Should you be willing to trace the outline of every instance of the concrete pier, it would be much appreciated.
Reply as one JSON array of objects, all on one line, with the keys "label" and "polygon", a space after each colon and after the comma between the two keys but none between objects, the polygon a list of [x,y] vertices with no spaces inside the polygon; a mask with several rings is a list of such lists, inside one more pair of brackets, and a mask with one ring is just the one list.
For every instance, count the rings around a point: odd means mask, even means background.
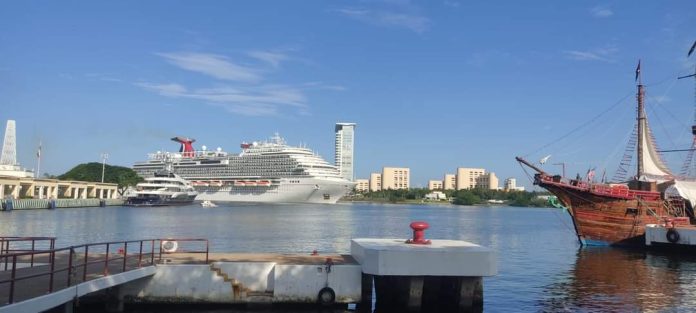
[{"label": "concrete pier", "polygon": [[363,274],[374,277],[376,296],[376,312],[467,312],[482,309],[483,299],[482,277],[497,275],[497,265],[494,251],[488,248],[462,241],[448,240],[425,240],[421,232],[415,235],[409,242],[421,242],[417,244],[412,244],[403,239],[352,239],[351,244],[351,254],[362,266]]},{"label": "concrete pier", "polygon": [[[413,239],[352,239],[350,255],[320,254],[209,253],[207,239],[178,239],[180,243],[205,242],[205,249],[177,249],[176,239],[160,239],[156,246],[153,240],[151,251],[129,252],[130,259],[125,259],[126,249],[114,244],[107,254],[91,252],[90,257],[101,261],[89,265],[107,267],[73,285],[69,283],[72,276],[66,276],[68,288],[39,296],[16,295],[22,301],[4,307],[0,306],[0,312],[13,312],[16,308],[48,309],[62,304],[67,311],[81,301],[79,297],[102,299],[105,311],[118,312],[128,305],[151,304],[218,304],[251,306],[285,304],[325,306],[356,304],[359,312],[372,312],[372,290],[376,291],[376,312],[468,312],[483,309],[483,277],[497,275],[495,252],[488,248],[462,241],[450,240],[426,240],[422,232],[428,224],[419,222],[422,231],[416,231]],[[21,270],[23,275],[60,268],[72,260],[83,260],[77,253],[75,258],[57,259],[59,264],[51,264],[43,259],[35,259],[40,264]],[[42,275],[36,284],[39,291],[45,290],[47,277]],[[109,275],[112,266],[122,267],[120,274]],[[51,250],[42,254],[51,256],[55,253]],[[136,261],[137,268],[126,266]],[[117,263],[109,263],[109,259],[116,259]],[[65,284],[61,281],[57,281],[58,287]],[[83,263],[87,264],[86,253]]]}]

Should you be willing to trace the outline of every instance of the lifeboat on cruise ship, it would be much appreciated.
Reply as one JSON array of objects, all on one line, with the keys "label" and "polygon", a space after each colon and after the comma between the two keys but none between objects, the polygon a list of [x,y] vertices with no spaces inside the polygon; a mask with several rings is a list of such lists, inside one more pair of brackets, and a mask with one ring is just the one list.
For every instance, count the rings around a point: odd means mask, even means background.
[{"label": "lifeboat on cruise ship", "polygon": [[241,181],[235,181],[233,184],[233,185],[238,187],[245,186],[245,182]]},{"label": "lifeboat on cruise ship", "polygon": [[266,180],[262,180],[258,182],[258,186],[270,186],[271,184],[271,182]]},{"label": "lifeboat on cruise ship", "polygon": [[220,181],[211,181],[210,184],[210,186],[220,187],[224,184]]},{"label": "lifeboat on cruise ship", "polygon": [[246,181],[244,182],[246,186],[256,186],[257,184],[257,182],[255,181]]}]

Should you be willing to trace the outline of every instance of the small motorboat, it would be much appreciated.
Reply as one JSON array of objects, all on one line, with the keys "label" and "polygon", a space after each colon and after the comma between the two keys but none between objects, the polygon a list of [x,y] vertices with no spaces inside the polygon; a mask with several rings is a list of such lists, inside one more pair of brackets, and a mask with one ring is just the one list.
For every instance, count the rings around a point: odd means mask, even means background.
[{"label": "small motorboat", "polygon": [[217,207],[217,205],[211,201],[210,200],[206,200],[201,203],[201,206],[206,207]]}]

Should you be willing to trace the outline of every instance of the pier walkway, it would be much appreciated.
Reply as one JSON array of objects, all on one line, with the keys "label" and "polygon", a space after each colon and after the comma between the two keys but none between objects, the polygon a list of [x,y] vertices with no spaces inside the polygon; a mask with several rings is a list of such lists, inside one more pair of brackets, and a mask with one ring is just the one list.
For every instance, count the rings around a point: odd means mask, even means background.
[{"label": "pier walkway", "polygon": [[[207,239],[156,239],[88,244],[54,249],[55,238],[45,237],[29,237],[25,238],[11,237],[0,237],[0,304],[0,312],[36,312],[50,309],[89,293],[112,287],[141,278],[153,275],[155,271],[155,264],[176,255],[178,262],[207,264],[208,244]],[[175,255],[165,251],[166,242],[177,241],[180,245],[189,246],[178,250]],[[199,245],[194,249],[190,249],[194,245]]]}]

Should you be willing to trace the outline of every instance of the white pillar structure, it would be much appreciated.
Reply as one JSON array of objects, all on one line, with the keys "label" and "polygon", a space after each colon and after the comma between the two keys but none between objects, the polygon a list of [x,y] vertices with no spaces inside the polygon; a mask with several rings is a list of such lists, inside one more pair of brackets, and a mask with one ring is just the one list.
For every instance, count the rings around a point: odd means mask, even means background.
[{"label": "white pillar structure", "polygon": [[19,184],[13,186],[12,197],[14,199],[18,199],[20,197],[20,193],[21,185]]}]

